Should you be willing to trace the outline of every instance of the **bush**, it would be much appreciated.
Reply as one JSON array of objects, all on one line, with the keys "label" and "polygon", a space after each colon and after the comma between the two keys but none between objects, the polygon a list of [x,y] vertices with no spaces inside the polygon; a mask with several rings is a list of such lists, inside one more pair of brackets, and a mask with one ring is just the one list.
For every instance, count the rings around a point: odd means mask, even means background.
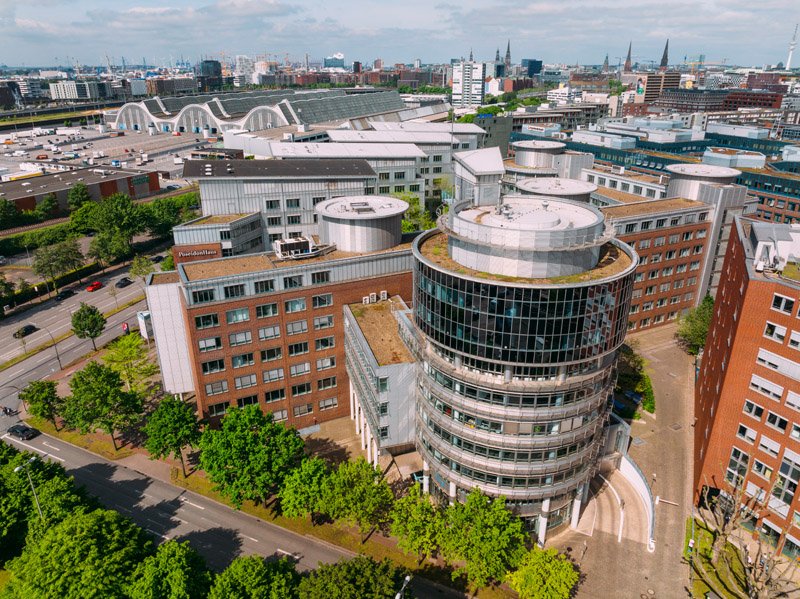
[{"label": "bush", "polygon": [[[52,291],[53,287],[51,283],[46,284],[41,282],[34,286],[29,284],[24,286],[16,291],[13,296],[12,301],[14,305],[18,305],[47,294],[49,284]],[[100,264],[93,262],[83,267],[55,278],[56,283],[59,288],[84,278],[101,270]]]},{"label": "bush", "polygon": [[58,243],[67,239],[73,233],[69,223],[58,224],[0,238],[0,254],[7,257],[25,252],[26,250],[30,252],[41,247]]}]

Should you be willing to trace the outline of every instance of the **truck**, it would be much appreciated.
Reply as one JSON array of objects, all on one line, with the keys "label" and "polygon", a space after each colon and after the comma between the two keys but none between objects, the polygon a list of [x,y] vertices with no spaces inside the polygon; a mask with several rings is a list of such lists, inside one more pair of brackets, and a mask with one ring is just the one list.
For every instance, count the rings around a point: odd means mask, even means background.
[{"label": "truck", "polygon": [[111,166],[116,167],[120,167],[121,165],[121,164],[120,160],[114,159],[115,160],[111,160]]}]

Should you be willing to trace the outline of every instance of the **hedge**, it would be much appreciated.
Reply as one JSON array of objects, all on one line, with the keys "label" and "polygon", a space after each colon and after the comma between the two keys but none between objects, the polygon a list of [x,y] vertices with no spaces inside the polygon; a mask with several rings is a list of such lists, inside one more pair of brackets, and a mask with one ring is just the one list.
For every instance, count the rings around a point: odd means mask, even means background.
[{"label": "hedge", "polygon": [[[40,282],[32,285],[23,292],[16,291],[11,298],[11,303],[15,306],[47,294],[49,284],[51,292],[54,288],[51,280],[47,284]],[[78,269],[55,278],[58,289],[63,287],[97,272],[101,270],[101,266],[97,262],[93,262]],[[38,291],[34,288],[38,288]]]},{"label": "hedge", "polygon": [[62,223],[15,234],[0,238],[0,255],[8,257],[25,252],[26,248],[29,252],[39,248],[61,242],[68,238],[73,232],[69,222]]}]

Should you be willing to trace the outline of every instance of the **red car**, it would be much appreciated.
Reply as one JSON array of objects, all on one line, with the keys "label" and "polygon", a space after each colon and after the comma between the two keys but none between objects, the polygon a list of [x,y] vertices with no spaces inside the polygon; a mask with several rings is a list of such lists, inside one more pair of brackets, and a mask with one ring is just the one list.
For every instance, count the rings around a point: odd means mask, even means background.
[{"label": "red car", "polygon": [[103,287],[103,284],[99,281],[94,281],[87,286],[86,290],[89,292],[93,292]]}]

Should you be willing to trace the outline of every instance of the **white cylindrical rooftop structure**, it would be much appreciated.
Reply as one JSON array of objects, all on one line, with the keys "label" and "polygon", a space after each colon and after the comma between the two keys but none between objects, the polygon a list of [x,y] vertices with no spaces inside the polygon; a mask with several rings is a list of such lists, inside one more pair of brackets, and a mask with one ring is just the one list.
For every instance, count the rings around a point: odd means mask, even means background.
[{"label": "white cylindrical rooftop structure", "polygon": [[675,164],[666,166],[666,170],[671,174],[667,189],[667,197],[680,197],[690,199],[699,199],[699,189],[701,185],[706,184],[728,185],[734,183],[741,171],[728,167],[703,164]]},{"label": "white cylindrical rooftop structure", "polygon": [[563,153],[565,149],[566,145],[562,142],[542,140],[525,140],[511,143],[515,153],[514,163],[520,166],[536,168],[550,168],[553,164],[553,156]]},{"label": "white cylindrical rooftop structure", "polygon": [[554,178],[530,178],[518,180],[516,184],[519,191],[522,195],[556,197],[564,199],[589,203],[591,194],[597,190],[597,185],[588,182],[575,179],[552,177]]},{"label": "white cylindrical rooftop structure", "polygon": [[400,244],[402,236],[402,217],[409,207],[407,202],[393,197],[368,195],[370,196],[346,196],[320,202],[315,208],[319,218],[320,239],[323,244],[335,244],[340,251],[365,253],[388,249]]}]

